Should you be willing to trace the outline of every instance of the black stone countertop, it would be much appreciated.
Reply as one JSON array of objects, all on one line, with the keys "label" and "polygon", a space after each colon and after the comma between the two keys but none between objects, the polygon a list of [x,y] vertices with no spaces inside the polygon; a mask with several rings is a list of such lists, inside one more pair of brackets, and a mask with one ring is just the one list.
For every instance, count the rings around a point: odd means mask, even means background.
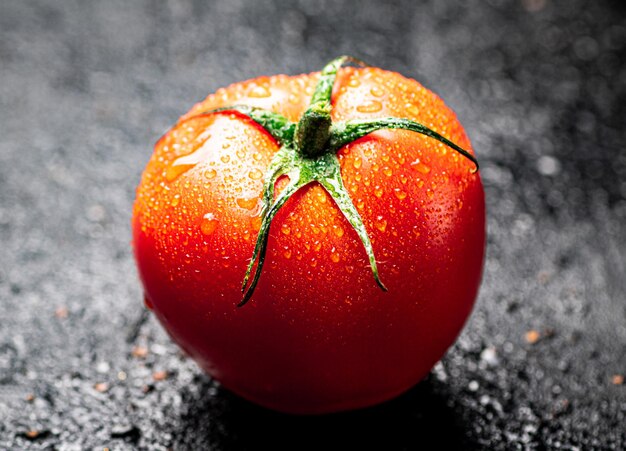
[{"label": "black stone countertop", "polygon": [[[121,1],[7,1],[0,2],[0,449],[211,449],[350,448],[417,449],[427,444],[440,449],[624,449],[626,445],[626,387],[617,376],[626,374],[626,76],[626,10],[623,2],[570,0],[412,1]],[[443,97],[456,110],[478,152],[488,205],[488,246],[483,285],[474,312],[461,338],[427,379],[404,396],[374,409],[320,417],[290,417],[258,408],[224,391],[181,354],[152,317],[145,315],[131,253],[129,223],[134,191],[157,138],[191,105],[224,84],[260,75],[311,72],[334,56],[346,53],[417,79]]]}]

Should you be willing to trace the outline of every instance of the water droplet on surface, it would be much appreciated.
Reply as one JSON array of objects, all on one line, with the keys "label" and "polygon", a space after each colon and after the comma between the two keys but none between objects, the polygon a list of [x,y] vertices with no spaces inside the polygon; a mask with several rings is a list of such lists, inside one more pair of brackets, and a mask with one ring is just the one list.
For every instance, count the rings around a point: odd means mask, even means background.
[{"label": "water droplet on surface", "polygon": [[386,168],[383,168],[383,173],[387,176],[391,176],[393,173],[392,169],[388,167],[384,167]]},{"label": "water droplet on surface", "polygon": [[430,189],[428,189],[427,191],[427,195],[431,200],[434,196],[434,191]]},{"label": "water droplet on surface", "polygon": [[385,220],[380,216],[379,216],[376,221],[375,225],[378,230],[382,232],[385,232],[387,225],[387,221]]},{"label": "water droplet on surface", "polygon": [[201,230],[203,234],[207,235],[211,235],[216,229],[218,225],[218,222],[213,213],[208,213],[204,215],[201,224]]},{"label": "water droplet on surface", "polygon": [[356,169],[360,168],[362,164],[362,161],[360,157],[355,157],[355,159],[353,161],[353,167]]},{"label": "water droplet on surface", "polygon": [[288,249],[286,249],[283,254],[283,255],[286,259],[290,259],[292,255],[292,251]]},{"label": "water droplet on surface", "polygon": [[381,187],[377,186],[376,185],[374,192],[374,193],[377,198],[381,198],[383,193],[383,189]]},{"label": "water droplet on surface", "polygon": [[360,105],[356,108],[358,112],[365,113],[371,113],[378,112],[382,110],[382,105],[379,101],[373,100],[369,100],[371,101],[367,101],[361,105]]},{"label": "water droplet on surface", "polygon": [[251,218],[250,223],[252,228],[256,231],[260,230],[262,223],[262,219],[260,215],[259,216],[255,216]]},{"label": "water droplet on surface", "polygon": [[398,189],[394,189],[394,193],[396,197],[400,200],[402,200],[406,198],[407,197],[407,193]]},{"label": "water droplet on surface", "polygon": [[237,205],[241,208],[247,210],[252,210],[257,206],[259,199],[260,198],[254,197],[252,198],[237,198],[236,201]]},{"label": "water droplet on surface", "polygon": [[265,86],[258,85],[254,85],[249,91],[247,96],[257,98],[262,98],[269,97],[271,94],[270,90]]},{"label": "water droplet on surface", "polygon": [[334,263],[338,263],[340,261],[340,257],[338,253],[334,251],[334,247],[333,250],[331,252],[331,259]]},{"label": "water droplet on surface", "polygon": [[217,174],[217,172],[213,169],[207,169],[203,174],[206,179],[214,179]]},{"label": "water droplet on surface", "polygon": [[255,170],[250,171],[248,175],[250,179],[257,180],[262,178],[263,177],[263,173],[258,169],[253,169]]},{"label": "water droplet on surface", "polygon": [[333,228],[333,231],[336,236],[340,238],[344,235],[344,229],[339,226],[337,226]]},{"label": "water droplet on surface", "polygon": [[411,164],[417,171],[423,174],[427,174],[431,171],[430,167],[421,162],[419,158],[414,161]]},{"label": "water droplet on surface", "polygon": [[173,198],[170,203],[171,206],[174,207],[178,205],[180,201],[180,195],[178,194],[176,194]]},{"label": "water droplet on surface", "polygon": [[405,107],[409,113],[416,116],[419,115],[420,110],[419,109],[418,107],[414,105],[409,103]]},{"label": "water droplet on surface", "polygon": [[177,165],[175,161],[174,164],[168,167],[166,173],[166,179],[169,183],[175,180],[182,174],[190,169],[196,165],[194,164],[178,164]]},{"label": "water droplet on surface", "polygon": [[384,92],[381,88],[375,86],[371,88],[370,92],[373,96],[378,97],[379,97],[383,96]]},{"label": "water droplet on surface", "polygon": [[291,230],[288,224],[283,223],[281,227],[281,232],[285,235],[289,235],[291,231]]},{"label": "water droplet on surface", "polygon": [[230,160],[230,156],[228,155],[222,155],[220,158],[220,160],[224,163],[228,163]]},{"label": "water droplet on surface", "polygon": [[357,87],[361,84],[359,80],[355,78],[353,78],[349,80],[348,85],[351,87]]}]

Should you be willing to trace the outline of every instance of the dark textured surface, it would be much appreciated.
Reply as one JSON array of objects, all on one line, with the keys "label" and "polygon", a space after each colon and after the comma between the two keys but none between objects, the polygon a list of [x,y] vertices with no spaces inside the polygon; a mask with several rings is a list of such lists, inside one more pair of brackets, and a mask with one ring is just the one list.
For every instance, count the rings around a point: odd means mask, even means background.
[{"label": "dark textured surface", "polygon": [[[416,449],[425,444],[448,444],[448,448],[551,449],[623,449],[626,445],[626,387],[613,377],[626,372],[626,143],[626,13],[621,3],[573,0],[382,2],[153,1],[57,2],[7,0],[0,7],[0,449],[226,449],[379,445],[387,449]],[[227,393],[209,379],[171,343],[153,318],[145,316],[131,254],[129,222],[135,186],[155,140],[191,105],[224,84],[264,74],[310,72],[343,52],[417,79],[440,94],[457,111],[479,153],[487,196],[489,237],[484,281],[474,314],[459,341],[425,381],[397,400],[365,411],[314,418],[283,416],[251,405]],[[532,345],[525,335],[531,329],[539,332],[539,340]]]}]

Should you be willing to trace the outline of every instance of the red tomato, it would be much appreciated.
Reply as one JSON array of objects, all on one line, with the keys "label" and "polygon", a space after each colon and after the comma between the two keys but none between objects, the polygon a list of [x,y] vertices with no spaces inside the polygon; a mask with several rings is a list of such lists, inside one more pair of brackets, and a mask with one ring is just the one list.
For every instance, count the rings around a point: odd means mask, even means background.
[{"label": "red tomato", "polygon": [[[269,231],[265,263],[249,303],[237,308],[242,298],[241,285],[253,252],[263,217],[263,183],[280,144],[264,128],[241,112],[202,113],[237,104],[265,108],[296,122],[304,115],[321,73],[305,75],[261,77],[221,89],[193,107],[157,144],[138,188],[133,217],[134,252],[149,305],[174,340],[214,378],[240,396],[267,407],[292,413],[322,413],[370,406],[399,395],[424,377],[457,337],[472,308],[480,282],[485,242],[485,213],[483,187],[473,162],[438,140],[409,130],[378,130],[341,147],[337,153],[343,182],[370,239],[387,293],[376,285],[363,243],[329,193],[316,181],[298,190],[275,215]],[[340,69],[332,89],[332,122],[391,117],[410,119],[434,129],[465,149],[471,146],[455,114],[435,95],[417,82],[395,73],[372,67]],[[293,173],[277,180],[277,194],[292,181]]]}]

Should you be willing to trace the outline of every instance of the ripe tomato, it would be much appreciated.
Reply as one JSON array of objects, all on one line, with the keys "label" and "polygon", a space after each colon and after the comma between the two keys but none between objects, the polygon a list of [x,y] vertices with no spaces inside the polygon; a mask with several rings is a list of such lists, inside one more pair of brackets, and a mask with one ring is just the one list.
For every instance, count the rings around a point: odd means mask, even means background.
[{"label": "ripe tomato", "polygon": [[[471,310],[479,287],[485,243],[485,216],[483,188],[471,153],[461,150],[471,145],[455,114],[435,95],[417,82],[395,73],[372,67],[338,69],[346,58],[332,61],[323,72],[297,76],[262,77],[224,87],[193,107],[157,144],[138,187],[133,216],[134,251],[147,302],[174,340],[223,386],[256,403],[285,412],[320,413],[363,407],[387,400],[403,392],[422,379],[455,340]],[[238,307],[242,298],[241,285],[247,270],[254,269],[246,279],[245,306]],[[283,195],[282,208],[271,208]],[[371,272],[382,281],[378,287]]]}]

